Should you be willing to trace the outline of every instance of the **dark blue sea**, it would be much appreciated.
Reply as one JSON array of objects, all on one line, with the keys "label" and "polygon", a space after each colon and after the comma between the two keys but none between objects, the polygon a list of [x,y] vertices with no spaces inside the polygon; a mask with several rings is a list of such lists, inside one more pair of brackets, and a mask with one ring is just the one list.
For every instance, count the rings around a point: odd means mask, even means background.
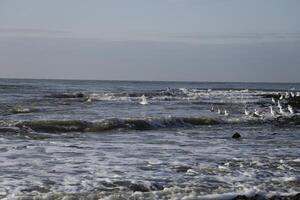
[{"label": "dark blue sea", "polygon": [[[300,131],[299,108],[294,101],[300,93],[300,83],[212,83],[113,81],[42,80],[41,80],[0,79],[0,199],[187,199],[230,199],[239,194],[251,195],[260,194],[266,196],[295,194],[300,192]],[[237,132],[242,136],[238,139],[233,139],[232,135]],[[292,103],[294,113],[289,112],[288,105]],[[270,114],[270,105],[277,114]],[[278,107],[279,100],[282,107],[281,112]],[[246,116],[245,109],[251,113]]]}]

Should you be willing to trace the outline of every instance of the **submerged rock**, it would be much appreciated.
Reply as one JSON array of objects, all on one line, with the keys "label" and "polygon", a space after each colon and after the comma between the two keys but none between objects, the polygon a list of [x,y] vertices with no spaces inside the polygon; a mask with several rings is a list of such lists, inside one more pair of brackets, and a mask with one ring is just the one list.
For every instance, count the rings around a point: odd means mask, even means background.
[{"label": "submerged rock", "polygon": [[233,139],[237,139],[241,138],[241,136],[237,131],[232,137]]}]

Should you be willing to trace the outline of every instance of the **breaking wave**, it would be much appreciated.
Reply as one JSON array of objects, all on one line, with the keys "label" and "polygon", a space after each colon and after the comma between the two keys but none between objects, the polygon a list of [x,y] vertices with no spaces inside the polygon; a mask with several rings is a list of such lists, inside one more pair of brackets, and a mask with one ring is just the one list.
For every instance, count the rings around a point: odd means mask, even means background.
[{"label": "breaking wave", "polygon": [[[119,181],[117,184],[113,183],[106,183],[102,190],[102,191],[91,192],[85,193],[75,193],[51,192],[44,188],[40,187],[33,188],[31,191],[26,194],[19,194],[9,195],[4,199],[11,199],[11,197],[15,197],[12,199],[42,199],[46,200],[59,199],[102,199],[106,200],[125,199],[154,199],[152,200],[161,199],[184,199],[191,200],[195,199],[204,200],[277,200],[298,200],[300,197],[300,193],[294,192],[284,192],[286,193],[258,191],[254,189],[241,192],[222,193],[208,194],[206,195],[201,192],[200,188],[194,187],[181,188],[177,187],[163,188],[162,186],[155,184],[148,186],[141,183],[132,183],[129,181]],[[122,191],[117,188],[111,191],[108,190],[108,188],[115,185],[119,185],[123,188]],[[157,188],[158,185],[162,188]]]},{"label": "breaking wave", "polygon": [[95,121],[75,120],[47,120],[25,121],[15,123],[13,126],[18,128],[21,130],[31,130],[37,132],[57,133],[66,132],[97,132],[110,131],[119,129],[132,130],[151,130],[167,128],[189,127],[194,126],[208,125],[229,124],[241,124],[243,123],[254,124],[271,123],[278,126],[296,126],[300,125],[300,115],[296,115],[292,117],[280,117],[272,119],[254,119],[256,118],[248,119],[242,119],[236,118],[226,119],[220,118],[198,117],[180,117],[142,118],[126,118],[122,119],[118,118],[113,118],[103,119]]},{"label": "breaking wave", "polygon": [[190,88],[175,88],[177,89],[155,90],[150,91],[120,92],[109,92],[87,93],[82,92],[60,93],[55,93],[46,95],[47,98],[62,99],[90,99],[96,101],[136,101],[140,99],[143,94],[149,99],[153,101],[192,101],[194,100],[201,101],[204,103],[254,103],[258,102],[257,95],[262,95],[269,94],[269,92],[265,92],[252,90],[209,90]]},{"label": "breaking wave", "polygon": [[37,132],[48,132],[52,133],[67,132],[99,132],[112,130],[119,129],[142,130],[149,130],[163,128],[181,127],[186,126],[208,125],[212,125],[221,123],[223,121],[217,119],[201,117],[171,117],[167,118],[153,118],[135,119],[131,118],[127,119],[120,119],[116,118],[106,119],[91,122],[87,121],[79,120],[51,120],[29,121],[25,121],[15,124],[15,126],[21,129],[30,129]]}]

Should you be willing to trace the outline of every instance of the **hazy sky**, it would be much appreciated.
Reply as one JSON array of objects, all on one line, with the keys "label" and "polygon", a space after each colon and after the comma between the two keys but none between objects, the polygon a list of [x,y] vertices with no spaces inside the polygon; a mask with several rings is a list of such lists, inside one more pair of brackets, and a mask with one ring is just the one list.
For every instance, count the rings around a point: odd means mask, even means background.
[{"label": "hazy sky", "polygon": [[300,66],[300,0],[294,0],[84,0],[0,0],[0,78],[48,78],[146,80],[213,81],[264,81],[299,82]]}]

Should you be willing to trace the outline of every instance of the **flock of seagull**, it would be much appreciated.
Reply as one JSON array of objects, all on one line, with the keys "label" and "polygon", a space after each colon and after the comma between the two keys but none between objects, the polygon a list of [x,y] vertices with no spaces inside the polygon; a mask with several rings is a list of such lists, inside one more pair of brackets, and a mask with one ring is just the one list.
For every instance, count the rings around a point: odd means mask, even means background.
[{"label": "flock of seagull", "polygon": [[[287,92],[284,94],[278,94],[280,95],[278,101],[277,99],[277,103],[273,96],[272,99],[272,101],[274,105],[274,108],[271,104],[271,106],[269,106],[270,110],[270,113],[272,117],[284,116],[288,116],[293,115],[296,113],[291,105],[288,105],[287,108],[288,112],[285,111],[280,101],[284,99],[288,99],[298,97],[300,97],[300,92],[297,92],[296,94],[293,92]],[[254,109],[254,112],[249,111],[247,107],[248,106],[245,106],[244,111],[244,115],[247,116],[263,118],[264,116],[266,116],[256,109]],[[217,110],[217,114],[226,116],[226,117],[230,115],[229,111],[225,109],[223,113],[219,107]],[[141,98],[140,104],[143,105],[147,105],[148,103],[147,99],[146,99],[145,95],[142,95]],[[210,110],[212,112],[216,111],[215,110],[213,106],[212,106]],[[274,109],[277,107],[278,109],[278,111]]]},{"label": "flock of seagull", "polygon": [[[279,98],[277,101],[277,103],[273,96],[272,99],[272,101],[274,105],[274,108],[271,104],[271,106],[269,106],[270,110],[270,113],[272,117],[284,116],[288,116],[296,114],[292,106],[290,105],[289,104],[287,108],[288,112],[285,112],[285,111],[280,101],[284,99],[288,99],[298,97],[300,97],[300,92],[297,92],[296,94],[293,92],[287,92],[284,94],[279,94]],[[245,105],[244,111],[244,115],[250,117],[255,117],[264,118],[262,117],[266,116],[256,109],[254,109],[254,112],[251,112]],[[217,112],[219,115],[223,115],[227,117],[230,115],[229,111],[225,109],[223,111],[219,108],[218,107]],[[147,99],[145,95],[142,95],[139,104],[144,105],[148,105],[148,103]],[[212,112],[216,111],[214,110],[216,109],[212,106],[210,110]],[[86,102],[92,102],[92,99],[90,98],[86,100],[88,101]],[[278,109],[278,111],[274,109],[277,107]]]},{"label": "flock of seagull", "polygon": [[[280,95],[278,101],[277,99],[277,103],[273,96],[272,99],[272,101],[274,105],[274,108],[271,104],[271,106],[269,106],[270,110],[270,113],[272,117],[286,116],[290,116],[295,114],[295,112],[292,106],[290,105],[287,106],[287,110],[288,112],[285,111],[281,103],[281,100],[286,99],[294,98],[296,97],[300,97],[300,92],[297,92],[296,94],[293,92],[286,92],[285,95],[279,94]],[[256,109],[254,109],[254,112],[251,112],[245,105],[244,111],[244,115],[250,117],[257,117],[262,118],[266,116],[260,112]],[[228,111],[226,109],[222,112],[220,108],[219,109],[218,107],[217,112],[219,115],[229,116],[230,115]],[[210,110],[212,112],[216,111],[215,110],[213,106],[212,106]],[[278,108],[278,111],[274,109]]]}]

